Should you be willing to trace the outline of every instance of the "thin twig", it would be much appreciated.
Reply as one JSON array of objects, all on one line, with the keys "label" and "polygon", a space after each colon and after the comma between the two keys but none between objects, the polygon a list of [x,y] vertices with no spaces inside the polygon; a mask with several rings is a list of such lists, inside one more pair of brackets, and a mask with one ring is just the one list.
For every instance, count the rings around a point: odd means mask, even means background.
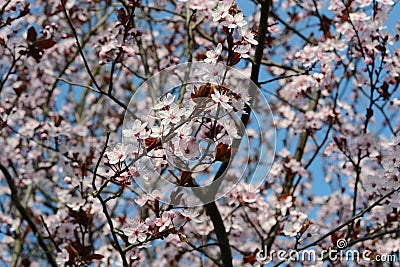
[{"label": "thin twig", "polygon": [[105,144],[100,155],[95,167],[92,180],[92,186],[94,190],[93,195],[100,201],[103,211],[103,212],[106,217],[107,222],[110,228],[110,230],[114,243],[114,244],[120,255],[122,260],[123,264],[124,267],[128,267],[129,265],[125,256],[126,253],[123,251],[119,243],[119,241],[115,231],[114,225],[110,215],[108,211],[106,203],[102,197],[100,193],[96,193],[98,192],[96,184],[96,180],[97,172],[106,150],[107,148],[110,134],[108,131],[106,138]]}]

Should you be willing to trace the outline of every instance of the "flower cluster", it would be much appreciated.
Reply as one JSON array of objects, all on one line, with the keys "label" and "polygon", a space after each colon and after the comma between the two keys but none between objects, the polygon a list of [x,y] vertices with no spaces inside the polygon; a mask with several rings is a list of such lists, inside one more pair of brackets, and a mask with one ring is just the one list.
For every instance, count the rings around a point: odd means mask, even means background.
[{"label": "flower cluster", "polygon": [[301,235],[307,228],[307,215],[301,212],[295,211],[291,211],[289,217],[289,219],[284,222],[283,234],[287,236],[293,237],[296,236]]},{"label": "flower cluster", "polygon": [[[219,22],[224,29],[227,34],[229,56],[228,57],[228,65],[234,65],[238,63],[241,58],[249,58],[249,53],[252,45],[257,45],[258,41],[254,39],[255,35],[248,27],[248,22],[244,19],[244,15],[236,5],[235,3],[220,1],[215,11],[212,13],[213,21]],[[217,47],[214,49],[206,52],[206,59],[203,61],[210,63],[216,63],[221,55],[222,51],[222,44],[218,43]],[[241,36],[241,40],[233,41],[234,30]]]},{"label": "flower cluster", "polygon": [[[150,173],[160,173],[166,168],[170,170],[171,179],[180,186],[186,185],[190,179],[185,179],[186,174],[173,174],[175,166],[189,173],[205,169],[217,162],[229,162],[232,151],[232,140],[239,139],[237,122],[231,117],[234,112],[244,112],[243,109],[250,99],[244,90],[233,91],[223,86],[207,84],[193,85],[187,99],[180,104],[176,103],[178,98],[169,92],[153,105],[147,122],[143,122],[137,119],[130,123],[130,127],[122,131],[123,135],[126,140],[125,144],[119,144],[105,153],[105,164],[112,169],[111,178],[119,184],[129,185],[134,177],[143,176],[149,184],[156,178]],[[151,161],[151,166],[143,162],[147,159]]]},{"label": "flower cluster", "polygon": [[120,234],[126,236],[128,243],[137,247],[149,247],[148,241],[162,237],[164,238],[172,234],[178,235],[180,240],[184,242],[188,241],[183,233],[184,227],[191,221],[199,223],[200,221],[197,217],[199,216],[199,212],[194,209],[182,209],[177,212],[175,211],[162,210],[162,207],[158,206],[159,202],[156,201],[145,205],[154,211],[158,210],[158,212],[147,217],[145,221],[141,221],[130,219],[127,220],[122,226]]},{"label": "flower cluster", "polygon": [[[370,199],[374,199],[382,196],[394,189],[398,189],[400,186],[400,138],[393,136],[392,141],[387,144],[388,152],[384,154],[383,153],[381,162],[383,169],[378,172],[381,178],[379,179],[372,175],[368,175],[364,187],[366,193]],[[388,206],[394,209],[399,209],[399,194],[394,194],[388,198]]]}]

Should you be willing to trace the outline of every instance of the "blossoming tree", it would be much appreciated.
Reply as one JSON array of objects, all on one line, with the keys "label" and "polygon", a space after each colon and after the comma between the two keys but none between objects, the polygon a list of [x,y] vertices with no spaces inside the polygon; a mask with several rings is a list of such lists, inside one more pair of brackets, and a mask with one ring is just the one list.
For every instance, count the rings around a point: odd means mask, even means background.
[{"label": "blossoming tree", "polygon": [[[362,266],[371,266],[382,260],[398,263],[400,250],[400,96],[399,92],[400,72],[399,23],[396,19],[396,2],[389,0],[222,1],[56,0],[6,0],[0,3],[0,181],[1,196],[0,213],[0,266],[237,266],[286,265],[291,261],[314,266],[347,266],[349,258],[337,257],[347,251],[360,253],[350,261]],[[315,252],[313,259],[298,258],[302,251]]]}]

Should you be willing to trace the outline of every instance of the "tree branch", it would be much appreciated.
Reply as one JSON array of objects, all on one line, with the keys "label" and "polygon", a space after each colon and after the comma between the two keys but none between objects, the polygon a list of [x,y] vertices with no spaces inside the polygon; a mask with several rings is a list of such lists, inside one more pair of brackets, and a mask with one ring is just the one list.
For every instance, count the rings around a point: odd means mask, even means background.
[{"label": "tree branch", "polygon": [[[268,0],[261,3],[261,13],[259,25],[258,37],[258,42],[259,44],[256,49],[251,73],[251,79],[256,85],[260,85],[258,80],[260,71],[260,69],[265,44],[268,25],[268,20],[270,8],[272,4],[272,0]],[[204,206],[213,223],[221,251],[221,258],[224,266],[232,266],[232,254],[230,248],[229,241],[223,221],[215,202],[211,202]],[[251,107],[247,104],[245,114],[240,118],[245,128],[248,123],[251,111]],[[226,170],[229,164],[224,162],[220,167],[214,179],[215,182]]]},{"label": "tree branch", "polygon": [[47,245],[44,241],[35,224],[25,208],[21,205],[20,200],[18,196],[18,192],[15,184],[10,174],[5,166],[0,163],[0,169],[3,173],[6,179],[6,180],[11,192],[11,200],[13,204],[17,209],[23,218],[25,219],[29,226],[32,230],[40,246],[44,252],[47,258],[50,265],[56,267],[57,265],[53,255]]}]

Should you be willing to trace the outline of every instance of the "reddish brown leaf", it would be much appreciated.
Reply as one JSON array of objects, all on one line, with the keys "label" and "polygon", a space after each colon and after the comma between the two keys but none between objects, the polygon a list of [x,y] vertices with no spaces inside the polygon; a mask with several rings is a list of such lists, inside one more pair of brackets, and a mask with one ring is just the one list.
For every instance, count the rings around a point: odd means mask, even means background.
[{"label": "reddish brown leaf", "polygon": [[63,117],[58,115],[54,117],[54,123],[56,127],[59,127],[61,124],[63,120]]},{"label": "reddish brown leaf", "polygon": [[240,58],[241,60],[240,53],[234,52],[234,55],[233,53],[231,60],[230,58],[229,66],[233,66],[237,64],[238,62],[239,64]]},{"label": "reddish brown leaf", "polygon": [[231,155],[231,149],[227,144],[223,143],[219,143],[216,148],[216,153],[215,160],[223,162],[229,162]]},{"label": "reddish brown leaf", "polygon": [[249,255],[251,256],[245,256],[243,259],[243,263],[247,263],[254,264],[256,261],[256,257],[253,255]]},{"label": "reddish brown leaf", "polygon": [[103,258],[104,258],[104,256],[100,254],[89,254],[91,255],[87,255],[86,258],[88,260],[99,260]]},{"label": "reddish brown leaf", "polygon": [[179,184],[180,186],[184,186],[188,183],[191,178],[192,173],[190,172],[183,171],[181,175],[180,183]]},{"label": "reddish brown leaf", "polygon": [[77,249],[73,247],[71,243],[70,245],[67,246],[66,249],[68,252],[70,256],[70,259],[72,255],[73,257],[73,258],[80,255],[79,254],[79,253]]},{"label": "reddish brown leaf", "polygon": [[373,115],[374,113],[372,109],[368,108],[367,107],[367,111],[366,115],[367,119],[370,119]]},{"label": "reddish brown leaf", "polygon": [[306,219],[303,224],[301,230],[299,232],[301,235],[304,234],[305,231],[309,228],[310,222],[308,219]]},{"label": "reddish brown leaf", "polygon": [[48,49],[52,47],[57,43],[51,39],[45,39],[43,40],[39,40],[35,42],[35,46],[39,48],[40,49]]},{"label": "reddish brown leaf", "polygon": [[127,21],[127,17],[126,12],[124,8],[120,8],[118,11],[117,19],[118,17],[118,19],[121,23],[125,23]]},{"label": "reddish brown leaf", "polygon": [[197,87],[194,88],[194,93],[191,94],[191,98],[194,99],[194,98],[207,97],[211,97],[211,95],[214,91],[214,89],[211,85],[210,83],[208,83],[201,85],[197,90]]},{"label": "reddish brown leaf", "polygon": [[43,51],[33,47],[30,47],[32,48],[28,50],[27,55],[32,57],[37,61],[35,62],[40,62],[41,56],[42,58]]},{"label": "reddish brown leaf", "polygon": [[194,90],[195,91],[191,94],[191,98],[193,99],[198,98],[211,98],[211,96],[214,92],[215,90],[219,90],[223,92],[225,92],[229,91],[229,89],[225,87],[218,85],[212,85],[209,83],[205,83],[207,84],[202,84],[198,89],[195,85]]},{"label": "reddish brown leaf", "polygon": [[27,36],[27,40],[31,42],[35,42],[35,41],[37,38],[37,33],[34,27],[32,26],[28,29]]},{"label": "reddish brown leaf", "polygon": [[149,151],[161,145],[161,140],[162,139],[158,138],[149,137],[145,139],[145,145],[148,151]]}]

